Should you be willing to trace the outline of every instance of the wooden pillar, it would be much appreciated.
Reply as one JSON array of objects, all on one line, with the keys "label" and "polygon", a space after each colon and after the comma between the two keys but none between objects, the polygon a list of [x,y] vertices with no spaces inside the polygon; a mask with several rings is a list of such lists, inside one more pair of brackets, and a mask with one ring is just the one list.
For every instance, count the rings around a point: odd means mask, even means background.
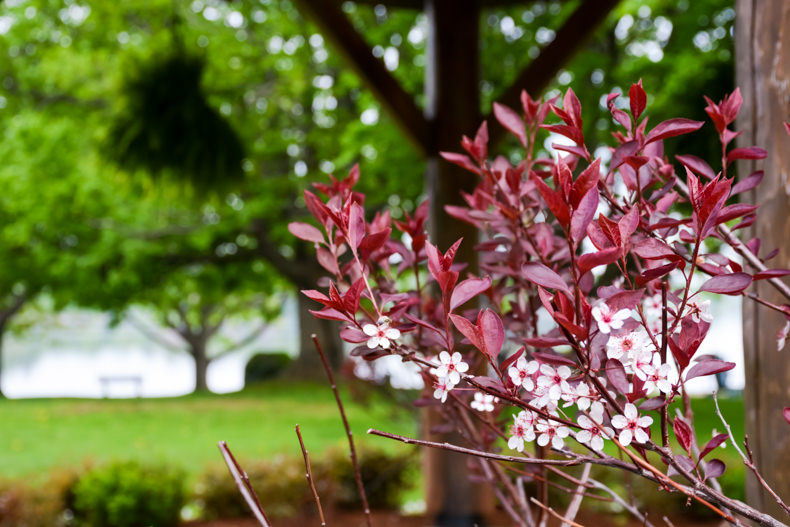
[{"label": "wooden pillar", "polygon": [[[477,255],[474,249],[477,239],[477,229],[449,217],[444,211],[445,204],[463,205],[460,191],[470,192],[477,183],[477,176],[439,158],[440,151],[459,152],[462,133],[473,137],[482,120],[479,83],[479,39],[480,9],[477,0],[428,0],[425,5],[429,28],[425,79],[427,102],[425,112],[429,127],[426,187],[431,203],[429,227],[431,241],[444,251],[460,237],[464,238],[455,261],[470,263],[467,272],[477,273]],[[469,481],[468,456],[433,449],[423,451],[426,483],[428,514],[439,527],[481,525],[494,507],[490,489],[486,485]],[[432,441],[466,443],[458,434],[430,434],[430,428],[442,421],[436,410],[427,410],[423,416],[423,437]]]},{"label": "wooden pillar", "polygon": [[[742,178],[757,169],[765,170],[765,178],[749,201],[759,205],[758,220],[751,233],[762,240],[761,256],[778,247],[780,253],[768,263],[768,267],[790,268],[790,139],[783,127],[783,121],[790,121],[790,2],[783,0],[736,0],[736,84],[740,86],[744,100],[737,128],[745,130],[738,146],[759,146],[768,150],[768,158],[755,162],[743,162],[737,169]],[[790,405],[790,346],[777,352],[776,333],[786,323],[782,315],[747,301],[743,309],[745,364],[745,391],[746,429],[760,472],[779,495],[787,502],[790,498],[790,428],[782,417],[782,408]],[[781,520],[788,518],[752,476],[747,476],[747,502]],[[762,280],[754,286],[760,296],[780,305],[790,303]]]}]

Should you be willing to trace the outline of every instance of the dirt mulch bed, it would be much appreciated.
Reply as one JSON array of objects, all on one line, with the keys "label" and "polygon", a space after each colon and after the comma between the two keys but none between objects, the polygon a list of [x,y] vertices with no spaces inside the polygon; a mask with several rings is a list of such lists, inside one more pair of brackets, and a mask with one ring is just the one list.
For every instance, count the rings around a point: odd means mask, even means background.
[{"label": "dirt mulch bed", "polygon": [[[424,516],[404,516],[396,511],[373,511],[372,516],[372,523],[374,527],[429,527],[433,524],[430,519]],[[629,527],[637,527],[641,524],[626,517],[620,516],[591,515],[582,513],[576,520],[579,524],[589,527],[604,527],[608,526]],[[338,527],[366,527],[366,521],[363,513],[355,511],[329,511],[326,517],[327,525]],[[189,522],[185,523],[182,527],[260,527],[258,523],[252,518]],[[291,518],[280,518],[272,519],[273,527],[319,527],[320,523],[319,517],[311,513]],[[716,520],[698,520],[682,517],[674,517],[670,519],[674,527],[719,527],[723,522]],[[501,527],[513,525],[509,518],[503,514],[497,514],[489,527]],[[654,525],[667,525],[657,516],[649,518]],[[550,527],[560,523],[549,522]]]}]

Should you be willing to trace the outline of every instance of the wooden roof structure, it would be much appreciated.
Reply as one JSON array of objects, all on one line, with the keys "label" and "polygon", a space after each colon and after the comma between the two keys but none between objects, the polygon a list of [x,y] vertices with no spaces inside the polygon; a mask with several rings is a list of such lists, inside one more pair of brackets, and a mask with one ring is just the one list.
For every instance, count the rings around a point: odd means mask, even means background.
[{"label": "wooden roof structure", "polygon": [[[432,205],[428,224],[432,241],[443,251],[461,237],[465,239],[457,254],[458,261],[467,262],[466,272],[477,274],[477,254],[473,247],[478,234],[474,228],[444,214],[445,205],[463,205],[460,191],[471,192],[477,182],[476,176],[452,164],[440,161],[439,151],[457,151],[462,134],[473,136],[483,119],[494,121],[481,113],[480,82],[480,16],[484,8],[524,5],[526,8],[532,2],[511,0],[358,0],[357,3],[424,11],[428,22],[425,76],[426,105],[423,110],[387,69],[342,10],[343,0],[293,0],[305,17],[314,23],[335,52],[340,54],[371,91],[381,106],[409,141],[428,162],[425,178],[426,190]],[[465,457],[454,453],[430,449],[424,457],[428,511],[438,527],[483,525],[491,512],[493,503],[491,491],[469,481]],[[555,37],[517,77],[497,101],[513,108],[521,108],[520,95],[523,89],[534,96],[541,94],[553,79],[618,4],[619,0],[580,0],[574,11],[555,32]],[[439,413],[434,411],[424,413],[422,427],[430,441],[462,443],[461,437],[428,432],[439,422]],[[503,134],[503,127],[493,126],[489,130],[490,143],[495,143]]]}]

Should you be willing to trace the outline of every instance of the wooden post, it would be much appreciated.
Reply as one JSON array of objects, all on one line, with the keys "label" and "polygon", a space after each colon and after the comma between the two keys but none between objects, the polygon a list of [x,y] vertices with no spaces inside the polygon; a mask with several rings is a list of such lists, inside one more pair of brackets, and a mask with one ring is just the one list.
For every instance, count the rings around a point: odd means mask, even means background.
[{"label": "wooden post", "polygon": [[[744,130],[739,146],[759,146],[768,150],[768,158],[755,162],[742,162],[738,169],[741,178],[758,169],[765,170],[765,178],[748,202],[760,205],[758,220],[751,234],[762,239],[761,256],[778,247],[780,253],[768,263],[769,267],[790,267],[790,140],[781,122],[790,120],[790,3],[783,0],[736,0],[736,80],[742,91],[744,101],[737,127]],[[777,352],[776,333],[786,323],[783,316],[753,303],[745,303],[743,313],[744,330],[746,431],[760,471],[771,486],[786,502],[790,497],[790,428],[782,417],[782,408],[790,405],[790,346]],[[753,477],[747,476],[747,502],[779,519],[787,517]],[[760,296],[778,304],[789,303],[764,281],[756,283],[755,288]]]},{"label": "wooden post", "polygon": [[[479,6],[477,0],[428,0],[425,7],[429,25],[426,76],[426,116],[432,131],[429,135],[426,187],[432,204],[429,223],[430,238],[443,252],[460,237],[464,238],[455,261],[469,263],[466,272],[477,273],[477,254],[474,249],[478,235],[476,229],[447,215],[444,210],[445,204],[464,205],[459,191],[471,192],[477,182],[477,176],[439,158],[440,151],[460,151],[461,134],[473,137],[481,122],[479,79]],[[426,483],[428,514],[438,527],[482,525],[493,508],[490,490],[485,484],[470,482],[467,456],[433,449],[423,451]],[[423,437],[435,441],[464,444],[465,440],[456,433],[432,435],[430,429],[442,420],[437,411],[429,410],[422,415]]]}]

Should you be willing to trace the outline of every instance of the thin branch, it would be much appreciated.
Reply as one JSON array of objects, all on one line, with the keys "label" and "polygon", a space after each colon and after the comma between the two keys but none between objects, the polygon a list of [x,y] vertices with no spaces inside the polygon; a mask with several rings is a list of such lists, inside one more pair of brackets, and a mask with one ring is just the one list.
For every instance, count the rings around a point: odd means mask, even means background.
[{"label": "thin branch", "polygon": [[531,465],[558,466],[576,466],[590,460],[586,458],[563,460],[532,458],[513,456],[509,456],[480,451],[455,445],[448,443],[439,443],[411,438],[374,429],[370,429],[366,432],[369,434],[396,440],[404,443],[441,449],[448,450],[487,459]]},{"label": "thin branch", "polygon": [[604,484],[594,479],[589,479],[588,482],[592,484],[596,488],[605,492],[610,495],[615,502],[621,506],[632,515],[645,527],[653,527],[652,523],[648,520],[646,516],[639,511],[636,507],[626,501],[618,494],[613,490]]},{"label": "thin branch", "polygon": [[568,526],[575,518],[578,513],[581,503],[585,495],[584,491],[585,487],[585,484],[589,478],[589,476],[592,466],[591,464],[585,464],[582,475],[580,479],[581,481],[577,488],[565,514],[565,519],[562,527]]},{"label": "thin branch", "polygon": [[318,510],[322,526],[326,526],[326,522],[318,493],[313,480],[311,468],[309,460],[308,452],[305,447],[298,423],[295,427],[296,433],[298,437],[305,464],[306,472],[306,478],[311,488]]},{"label": "thin branch", "polygon": [[[717,392],[713,392],[713,396],[716,412],[728,433],[731,442],[743,461],[744,465],[749,468],[758,480],[761,485],[776,501],[785,512],[790,516],[790,509],[764,479],[753,462],[753,458],[749,449],[748,456],[740,449],[729,424],[725,419],[721,411],[718,403]],[[748,443],[744,440],[744,445],[748,450]]]},{"label": "thin branch", "polygon": [[[166,340],[166,339],[149,328],[135,315],[130,310],[127,314],[126,319],[141,333],[147,338],[163,347],[172,351],[181,352],[186,351],[185,348],[176,345]],[[179,337],[183,339],[183,335],[171,326],[171,328],[179,334]]]},{"label": "thin branch", "polygon": [[538,506],[549,514],[560,520],[573,527],[584,527],[583,525],[565,518],[550,507],[546,506],[538,500],[533,497],[529,500]]},{"label": "thin branch", "polygon": [[256,493],[252,487],[247,475],[235,459],[225,441],[220,441],[218,445],[225,462],[245,501],[262,527],[271,527],[271,523],[268,518],[262,506]]},{"label": "thin branch", "polygon": [[360,469],[352,434],[333,374],[321,345],[314,333],[311,337],[325,369],[346,431],[349,444],[350,454],[355,474],[358,489],[362,502],[365,514],[367,527],[372,527],[371,513],[363,483]]}]

